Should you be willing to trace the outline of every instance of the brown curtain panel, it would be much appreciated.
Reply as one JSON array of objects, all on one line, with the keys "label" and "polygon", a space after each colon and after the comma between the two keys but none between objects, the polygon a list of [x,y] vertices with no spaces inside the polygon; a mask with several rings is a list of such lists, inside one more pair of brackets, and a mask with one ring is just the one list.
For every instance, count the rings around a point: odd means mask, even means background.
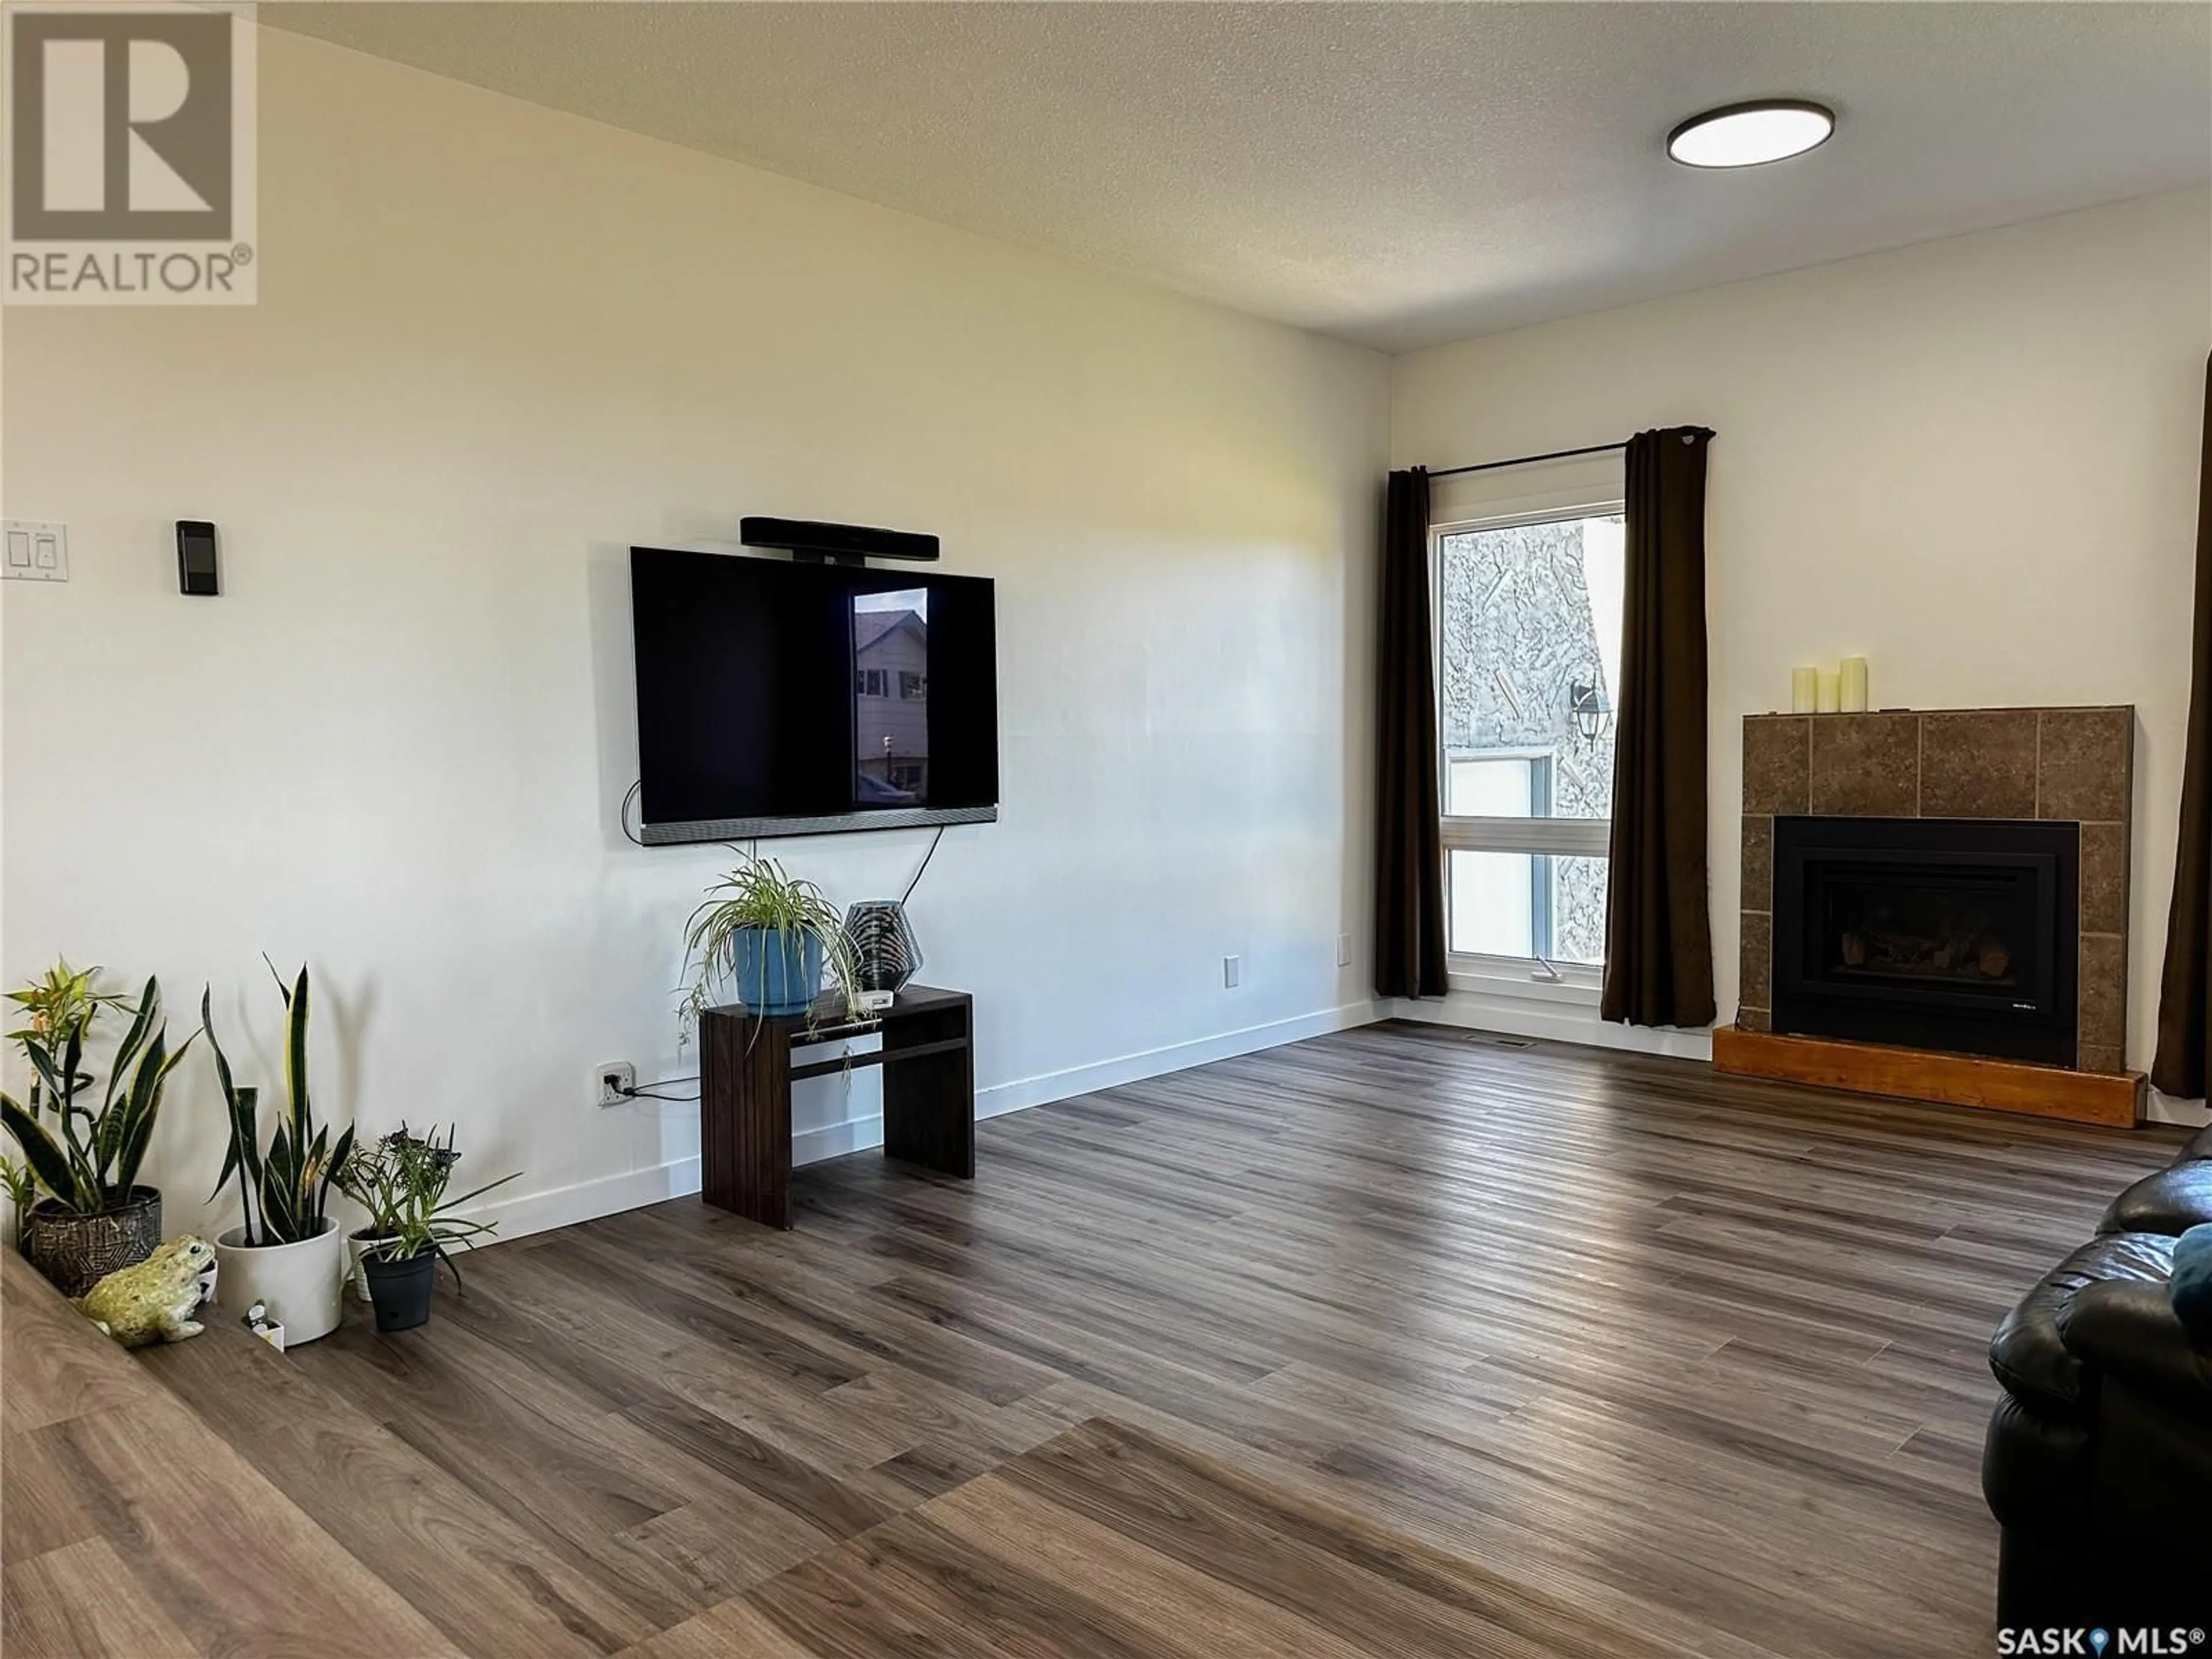
[{"label": "brown curtain panel", "polygon": [[1442,996],[1448,988],[1439,832],[1438,759],[1428,559],[1430,479],[1423,468],[1389,474],[1382,541],[1378,665],[1377,836],[1374,972],[1377,994],[1395,997]]},{"label": "brown curtain panel", "polygon": [[2208,360],[2205,428],[2203,439],[2194,603],[2192,690],[2185,740],[2179,845],[2163,968],[2153,1083],[2163,1092],[2186,1098],[2207,1095],[2208,1034],[2212,1032],[2212,360]]},{"label": "brown curtain panel", "polygon": [[1627,446],[1626,466],[1626,560],[1621,684],[1619,688],[1606,962],[1600,1012],[1606,1020],[1646,1026],[1703,1026],[1715,1018],[1708,890],[1707,814],[1707,647],[1705,617],[1705,496],[1710,429],[1674,428],[1639,433]]}]

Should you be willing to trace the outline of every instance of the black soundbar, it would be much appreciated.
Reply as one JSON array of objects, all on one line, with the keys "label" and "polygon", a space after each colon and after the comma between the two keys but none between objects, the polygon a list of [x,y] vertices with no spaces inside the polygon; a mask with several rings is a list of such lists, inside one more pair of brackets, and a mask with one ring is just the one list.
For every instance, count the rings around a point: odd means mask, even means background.
[{"label": "black soundbar", "polygon": [[744,545],[791,550],[796,556],[848,560],[877,558],[933,562],[939,557],[939,540],[937,536],[854,526],[749,516],[740,521],[741,539]]}]

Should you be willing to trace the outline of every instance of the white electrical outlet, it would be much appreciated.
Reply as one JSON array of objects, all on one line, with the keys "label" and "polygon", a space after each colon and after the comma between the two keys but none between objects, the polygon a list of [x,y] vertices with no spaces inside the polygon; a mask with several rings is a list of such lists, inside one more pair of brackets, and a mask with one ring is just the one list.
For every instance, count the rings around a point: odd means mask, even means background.
[{"label": "white electrical outlet", "polygon": [[0,566],[0,576],[14,580],[66,582],[69,579],[67,526],[56,522],[9,520],[0,526],[0,539],[4,539],[4,564]]},{"label": "white electrical outlet", "polygon": [[1351,966],[1352,957],[1352,939],[1350,933],[1340,933],[1337,938],[1336,963],[1339,967]]},{"label": "white electrical outlet", "polygon": [[1241,981],[1241,957],[1232,955],[1223,957],[1223,981],[1224,988],[1237,988]]},{"label": "white electrical outlet", "polygon": [[592,1073],[592,1086],[597,1103],[603,1108],[627,1104],[636,1084],[635,1066],[626,1060],[604,1063],[595,1067]]}]

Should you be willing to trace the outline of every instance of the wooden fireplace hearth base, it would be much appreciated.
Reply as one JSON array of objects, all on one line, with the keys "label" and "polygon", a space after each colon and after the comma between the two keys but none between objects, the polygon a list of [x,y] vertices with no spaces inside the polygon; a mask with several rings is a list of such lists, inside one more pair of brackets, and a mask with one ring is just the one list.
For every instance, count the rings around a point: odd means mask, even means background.
[{"label": "wooden fireplace hearth base", "polygon": [[2142,1117],[2146,1079],[2142,1073],[2100,1073],[2021,1062],[1889,1046],[1750,1031],[1728,1025],[1713,1032],[1713,1064],[1721,1072],[1824,1086],[1833,1089],[2118,1127],[2133,1127]]}]

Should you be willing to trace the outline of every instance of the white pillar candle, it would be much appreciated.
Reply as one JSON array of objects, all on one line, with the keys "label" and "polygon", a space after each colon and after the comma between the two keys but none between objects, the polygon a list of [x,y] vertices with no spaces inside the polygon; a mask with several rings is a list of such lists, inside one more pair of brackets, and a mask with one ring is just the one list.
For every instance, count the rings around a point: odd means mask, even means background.
[{"label": "white pillar candle", "polygon": [[1840,708],[1843,712],[1865,712],[1868,708],[1868,665],[1865,658],[1858,656],[1843,658],[1840,662]]},{"label": "white pillar candle", "polygon": [[1792,671],[1792,713],[1807,714],[1816,712],[1818,672],[1813,666],[1797,667]]},{"label": "white pillar candle", "polygon": [[1818,676],[1817,713],[1832,714],[1839,712],[1839,678],[1838,674],[1824,672]]}]

